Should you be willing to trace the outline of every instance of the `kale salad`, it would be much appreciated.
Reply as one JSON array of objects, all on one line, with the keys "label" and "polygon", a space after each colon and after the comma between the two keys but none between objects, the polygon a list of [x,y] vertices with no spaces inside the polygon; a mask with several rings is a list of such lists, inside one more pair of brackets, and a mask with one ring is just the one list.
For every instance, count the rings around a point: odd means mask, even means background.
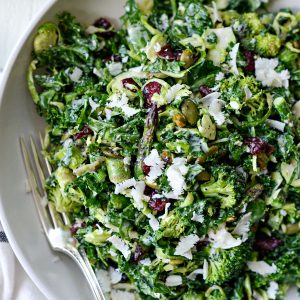
[{"label": "kale salad", "polygon": [[58,211],[67,213],[73,225],[64,230],[85,250],[108,299],[146,299],[210,300],[283,299],[289,287],[300,284],[300,166],[299,156],[300,128],[300,17],[287,8],[274,13],[267,10],[266,1],[144,0],[127,0],[120,27],[100,15],[93,24],[82,25],[68,12],[60,13],[54,23],[48,22],[40,26],[34,39],[32,60],[28,72],[28,86],[38,111],[48,123],[43,152],[54,171],[45,184],[48,197]]}]

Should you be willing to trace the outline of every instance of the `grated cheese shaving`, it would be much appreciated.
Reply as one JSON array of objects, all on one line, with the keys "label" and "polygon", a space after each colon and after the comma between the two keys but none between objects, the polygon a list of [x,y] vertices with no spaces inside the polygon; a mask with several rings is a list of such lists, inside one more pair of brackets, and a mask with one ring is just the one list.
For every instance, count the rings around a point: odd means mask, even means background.
[{"label": "grated cheese shaving", "polygon": [[270,265],[264,261],[250,261],[246,263],[248,264],[247,265],[250,270],[263,276],[268,276],[266,275],[272,274],[276,272],[277,268],[275,264]]},{"label": "grated cheese shaving", "polygon": [[147,181],[151,182],[153,183],[156,179],[162,175],[162,171],[165,165],[165,163],[160,157],[157,150],[156,149],[152,149],[151,153],[144,159],[144,163],[148,166],[150,166],[150,171],[148,175],[146,177]]},{"label": "grated cheese shaving", "polygon": [[277,59],[258,58],[255,62],[255,71],[256,79],[262,82],[263,86],[274,87],[283,87],[288,88],[289,84],[290,75],[288,70],[284,70],[279,73],[274,69],[278,66],[279,62],[280,61],[276,58]]},{"label": "grated cheese shaving", "polygon": [[114,235],[109,238],[108,239],[109,243],[110,241],[114,247],[122,253],[126,260],[129,259],[131,252],[128,245],[120,238]]},{"label": "grated cheese shaving", "polygon": [[215,233],[211,228],[208,233],[209,239],[212,244],[213,249],[214,248],[229,249],[238,246],[243,242],[240,238],[236,239],[226,230],[225,225],[226,224],[222,224],[219,228]]},{"label": "grated cheese shaving", "polygon": [[171,275],[166,278],[166,283],[165,281],[166,286],[172,287],[181,285],[182,283],[182,277],[179,275]]},{"label": "grated cheese shaving", "polygon": [[192,255],[191,250],[194,246],[200,239],[197,235],[193,234],[183,237],[181,237],[179,242],[177,246],[176,247],[174,254],[177,255],[183,256],[191,260],[192,259]]}]

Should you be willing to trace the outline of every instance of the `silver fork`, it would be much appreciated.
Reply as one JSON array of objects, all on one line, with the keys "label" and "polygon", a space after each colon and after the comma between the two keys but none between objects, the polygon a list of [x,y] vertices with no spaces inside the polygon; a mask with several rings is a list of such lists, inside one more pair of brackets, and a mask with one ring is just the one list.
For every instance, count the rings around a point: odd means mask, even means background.
[{"label": "silver fork", "polygon": [[68,216],[64,213],[60,213],[56,211],[55,206],[51,202],[45,201],[46,197],[46,193],[44,188],[45,178],[51,174],[51,167],[47,159],[44,159],[45,163],[45,167],[42,165],[39,152],[42,148],[43,142],[42,136],[40,135],[38,147],[31,136],[28,148],[23,138],[20,138],[20,144],[28,179],[30,185],[34,200],[42,226],[50,245],[52,249],[66,254],[74,260],[80,268],[84,275],[92,291],[93,295],[96,300],[105,300],[105,298],[95,274],[88,260],[86,253],[81,248],[79,251],[69,239],[62,240],[53,238],[53,235],[64,228],[69,226],[70,222]]}]

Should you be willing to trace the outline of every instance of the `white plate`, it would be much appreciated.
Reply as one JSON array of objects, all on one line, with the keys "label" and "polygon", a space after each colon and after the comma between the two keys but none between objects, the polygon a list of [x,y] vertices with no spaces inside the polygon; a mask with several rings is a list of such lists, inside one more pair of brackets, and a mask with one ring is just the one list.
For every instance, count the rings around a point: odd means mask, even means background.
[{"label": "white plate", "polygon": [[[69,299],[91,299],[91,295],[84,278],[73,262],[65,256],[51,251],[43,233],[40,224],[33,202],[31,194],[25,194],[25,186],[26,176],[19,148],[18,138],[22,136],[37,135],[37,133],[44,125],[43,121],[37,114],[30,95],[27,90],[26,73],[31,56],[33,35],[39,25],[47,20],[54,20],[56,13],[66,10],[77,16],[80,21],[86,24],[92,23],[97,17],[106,16],[117,19],[123,12],[124,0],[62,0],[58,1],[50,0],[45,6],[32,23],[18,44],[4,71],[2,86],[0,90],[0,99],[2,99],[0,115],[0,218],[11,245],[16,255],[28,274],[45,295],[50,299],[64,300]],[[276,8],[289,5],[294,8],[300,10],[300,4],[295,0],[285,1],[274,0]],[[293,292],[287,299],[296,300],[297,296]]]}]

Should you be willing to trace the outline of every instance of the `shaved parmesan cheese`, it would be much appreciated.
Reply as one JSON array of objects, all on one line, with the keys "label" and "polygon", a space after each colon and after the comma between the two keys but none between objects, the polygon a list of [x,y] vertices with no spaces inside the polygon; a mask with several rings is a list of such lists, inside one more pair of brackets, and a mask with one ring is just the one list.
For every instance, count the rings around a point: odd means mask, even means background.
[{"label": "shaved parmesan cheese", "polygon": [[201,214],[197,214],[194,212],[193,211],[193,215],[191,219],[193,221],[201,223],[204,221],[204,216]]},{"label": "shaved parmesan cheese", "polygon": [[119,194],[122,193],[122,192],[130,187],[135,186],[136,182],[135,178],[131,178],[131,179],[126,180],[120,183],[117,183],[115,187],[115,194]]},{"label": "shaved parmesan cheese", "polygon": [[98,280],[99,284],[101,288],[104,293],[107,293],[111,291],[111,281],[109,276],[108,271],[101,269],[97,269],[95,272],[95,274]]},{"label": "shaved parmesan cheese", "polygon": [[159,223],[157,219],[150,213],[146,215],[149,219],[149,224],[153,230],[153,231],[157,231],[159,228]]},{"label": "shaved parmesan cheese", "polygon": [[152,149],[151,153],[144,159],[144,163],[148,166],[150,167],[150,171],[146,177],[147,181],[148,181],[153,183],[158,177],[162,175],[162,171],[165,165],[165,163],[160,157],[157,150],[156,149]]},{"label": "shaved parmesan cheese", "polygon": [[137,181],[134,186],[135,187],[131,189],[131,195],[135,202],[135,204],[136,208],[140,210],[144,208],[143,202],[142,201],[144,196],[145,184],[143,181]]},{"label": "shaved parmesan cheese", "polygon": [[231,72],[236,75],[239,75],[239,72],[237,66],[237,56],[239,49],[239,43],[237,43],[232,49],[229,54],[230,58],[230,61],[228,63],[231,68]]},{"label": "shaved parmesan cheese", "polygon": [[166,218],[168,214],[168,210],[171,205],[171,203],[167,203],[165,206],[165,211],[163,215],[159,217],[158,218],[158,219],[162,219],[162,220]]},{"label": "shaved parmesan cheese", "polygon": [[193,280],[193,282],[196,278],[198,274],[203,274],[203,269],[197,269],[195,270],[188,275],[187,277],[189,280]]},{"label": "shaved parmesan cheese", "polygon": [[131,163],[131,157],[130,156],[126,156],[125,158],[124,156],[123,163],[124,161],[124,165],[130,165]]},{"label": "shaved parmesan cheese", "polygon": [[177,255],[183,256],[191,260],[192,258],[191,250],[198,241],[200,240],[198,236],[193,234],[183,237],[181,237],[179,242],[175,250],[174,254]]},{"label": "shaved parmesan cheese", "polygon": [[266,124],[270,125],[269,126],[282,132],[284,132],[284,129],[286,124],[282,122],[276,120],[268,119],[266,120]]},{"label": "shaved parmesan cheese", "polygon": [[283,87],[288,88],[289,84],[290,74],[288,70],[284,70],[279,73],[274,69],[278,66],[279,62],[277,58],[276,59],[258,58],[255,62],[255,71],[256,79],[262,82],[263,86],[274,87]]},{"label": "shaved parmesan cheese", "polygon": [[71,74],[69,74],[69,78],[74,82],[79,82],[80,79],[83,73],[81,69],[77,67],[76,66]]},{"label": "shaved parmesan cheese", "polygon": [[100,105],[93,101],[92,98],[89,98],[89,103],[92,109],[91,113],[92,112],[95,111]]},{"label": "shaved parmesan cheese", "polygon": [[214,119],[218,125],[222,125],[225,121],[225,117],[223,111],[222,113],[222,109],[224,102],[218,98],[222,95],[218,92],[214,92],[212,93],[211,93],[201,99],[200,100],[204,107],[208,108],[208,111],[209,113]]},{"label": "shaved parmesan cheese", "polygon": [[270,300],[272,299],[276,299],[277,294],[279,290],[279,286],[277,282],[271,281],[269,286],[267,290],[267,294]]},{"label": "shaved parmesan cheese", "polygon": [[182,194],[186,188],[186,184],[185,180],[184,175],[186,175],[188,171],[188,167],[184,164],[186,163],[186,158],[177,157],[178,158],[174,158],[172,165],[168,168],[166,174],[171,187],[174,193],[174,196],[178,196]]},{"label": "shaved parmesan cheese", "polygon": [[108,64],[106,64],[108,70],[112,76],[115,76],[121,73],[122,72],[122,68],[123,66],[121,62],[112,62]]},{"label": "shaved parmesan cheese", "polygon": [[110,121],[109,120],[111,119],[112,115],[112,110],[107,108],[105,108],[106,120]]},{"label": "shaved parmesan cheese", "polygon": [[209,239],[212,244],[213,249],[214,248],[229,249],[238,246],[242,243],[242,239],[236,239],[226,230],[225,225],[226,224],[222,224],[219,228],[215,233],[211,228],[208,233]]},{"label": "shaved parmesan cheese", "polygon": [[248,86],[246,85],[244,88],[245,96],[245,100],[247,100],[251,98],[253,94],[252,93]]},{"label": "shaved parmesan cheese", "polygon": [[213,12],[212,16],[212,20],[214,24],[217,22],[222,22],[222,19],[217,7],[216,3],[213,0],[212,4]]},{"label": "shaved parmesan cheese", "polygon": [[242,240],[243,242],[247,240],[248,238],[248,234],[250,227],[250,222],[252,213],[250,212],[246,214],[240,219],[240,220],[237,224],[235,228],[232,233],[238,235],[242,237]]},{"label": "shaved parmesan cheese", "polygon": [[247,265],[250,270],[263,276],[267,276],[267,275],[275,273],[277,269],[276,265],[273,263],[271,266],[264,261],[250,261],[246,263],[248,264]]},{"label": "shaved parmesan cheese", "polygon": [[218,74],[217,72],[215,79],[216,81],[220,81],[224,79],[224,75],[225,76],[223,72],[219,72]]},{"label": "shaved parmesan cheese", "polygon": [[111,267],[109,267],[109,274],[111,279],[111,283],[114,284],[115,284],[121,281],[122,277],[122,273],[117,269],[115,269]]},{"label": "shaved parmesan cheese", "polygon": [[208,262],[205,258],[204,260],[203,267],[203,279],[206,280],[208,276]]},{"label": "shaved parmesan cheese", "polygon": [[146,258],[144,259],[139,261],[139,263],[145,266],[150,266],[151,265],[151,261],[150,258]]},{"label": "shaved parmesan cheese", "polygon": [[114,235],[109,238],[108,239],[109,243],[110,241],[114,247],[122,253],[126,260],[129,259],[131,252],[128,245],[120,238]]},{"label": "shaved parmesan cheese", "polygon": [[135,295],[132,293],[126,291],[116,290],[112,290],[111,295],[111,300],[135,300]]},{"label": "shaved parmesan cheese", "polygon": [[140,109],[136,109],[131,107],[129,107],[128,102],[129,100],[126,94],[124,93],[120,94],[114,94],[109,97],[110,102],[107,105],[108,108],[120,108],[123,112],[125,116],[130,117],[134,115],[140,111]]},{"label": "shaved parmesan cheese", "polygon": [[171,275],[166,278],[166,283],[165,281],[166,286],[172,287],[181,285],[182,283],[182,277],[179,275]]},{"label": "shaved parmesan cheese", "polygon": [[191,91],[188,90],[188,86],[180,84],[176,84],[172,86],[171,86],[167,92],[165,97],[168,103],[172,102],[177,97],[182,97],[187,96],[191,94]]},{"label": "shaved parmesan cheese", "polygon": [[104,72],[101,68],[101,70],[99,70],[95,68],[93,70],[93,74],[94,74],[100,78],[103,78],[104,74]]}]

